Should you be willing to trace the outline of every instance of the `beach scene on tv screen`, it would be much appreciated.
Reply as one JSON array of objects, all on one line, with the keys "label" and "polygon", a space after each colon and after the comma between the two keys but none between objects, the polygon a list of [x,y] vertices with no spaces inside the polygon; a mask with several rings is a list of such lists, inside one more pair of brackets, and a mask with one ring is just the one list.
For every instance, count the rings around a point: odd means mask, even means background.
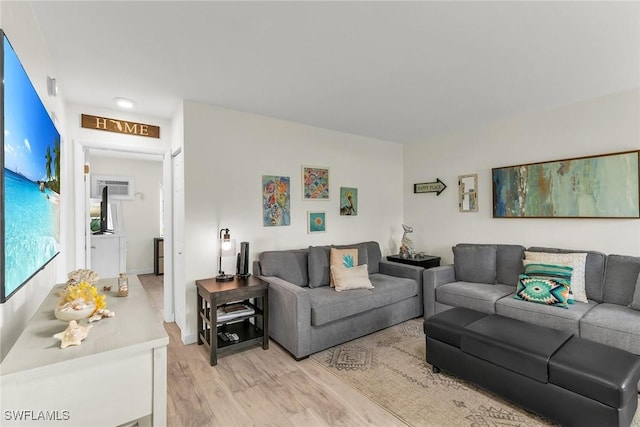
[{"label": "beach scene on tv screen", "polygon": [[46,264],[59,252],[60,232],[60,136],[8,41],[4,37],[4,166],[5,274],[3,299],[10,295]]}]

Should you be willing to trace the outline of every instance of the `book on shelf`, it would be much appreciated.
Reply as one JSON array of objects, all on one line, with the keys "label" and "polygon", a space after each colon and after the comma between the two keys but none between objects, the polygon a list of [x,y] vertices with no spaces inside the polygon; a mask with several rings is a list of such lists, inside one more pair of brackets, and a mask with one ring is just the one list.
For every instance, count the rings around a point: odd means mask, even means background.
[{"label": "book on shelf", "polygon": [[255,314],[255,310],[251,306],[244,304],[233,304],[229,305],[223,306],[218,307],[217,312],[217,321],[222,322],[234,319],[241,317]]}]

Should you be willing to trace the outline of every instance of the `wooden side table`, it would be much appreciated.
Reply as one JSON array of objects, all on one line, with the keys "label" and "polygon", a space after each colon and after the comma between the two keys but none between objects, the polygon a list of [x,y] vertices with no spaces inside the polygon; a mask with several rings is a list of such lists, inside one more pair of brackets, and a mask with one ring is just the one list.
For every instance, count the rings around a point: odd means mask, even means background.
[{"label": "wooden side table", "polygon": [[[256,277],[241,278],[236,276],[233,281],[223,282],[217,282],[214,278],[197,280],[197,325],[198,345],[203,344],[209,347],[211,367],[216,365],[218,354],[241,350],[256,344],[262,344],[262,348],[266,350],[269,346],[268,323],[268,283]],[[218,321],[217,309],[239,302],[254,309],[254,313],[245,315],[224,321]],[[235,333],[239,336],[239,341],[225,341],[218,334],[219,332],[226,333]]]},{"label": "wooden side table", "polygon": [[390,255],[386,257],[388,261],[417,266],[427,269],[440,266],[440,257],[425,255],[427,256],[417,256],[413,258],[403,258],[398,255]]}]

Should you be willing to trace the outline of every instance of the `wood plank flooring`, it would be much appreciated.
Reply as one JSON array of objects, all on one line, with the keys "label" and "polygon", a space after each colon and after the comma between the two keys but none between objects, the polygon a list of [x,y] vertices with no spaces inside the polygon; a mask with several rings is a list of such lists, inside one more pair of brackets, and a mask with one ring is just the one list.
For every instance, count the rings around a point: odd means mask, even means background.
[{"label": "wood plank flooring", "polygon": [[[310,359],[297,362],[274,341],[270,341],[269,350],[264,350],[259,346],[237,353],[220,356],[216,367],[209,366],[207,350],[203,346],[181,344],[179,328],[173,323],[164,323],[169,336],[168,357],[168,399],[167,418],[169,427],[206,426],[338,426],[407,426],[404,423],[351,386],[343,382]],[[161,316],[163,299],[162,276],[140,275],[140,279]]]}]

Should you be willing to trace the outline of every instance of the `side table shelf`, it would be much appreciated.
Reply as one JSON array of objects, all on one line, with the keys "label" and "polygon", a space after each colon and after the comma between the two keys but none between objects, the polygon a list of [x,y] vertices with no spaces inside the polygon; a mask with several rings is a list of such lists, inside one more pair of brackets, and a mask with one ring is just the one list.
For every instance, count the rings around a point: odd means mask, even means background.
[{"label": "side table shelf", "polygon": [[[203,344],[209,348],[211,366],[216,366],[218,354],[240,350],[260,343],[264,349],[268,349],[268,283],[254,277],[244,278],[235,277],[233,281],[227,282],[216,282],[214,278],[210,279],[197,280],[196,284],[198,292],[197,302],[198,330],[198,344]],[[223,307],[232,303],[241,303],[251,307],[255,312],[224,321],[217,321],[217,311],[219,307]],[[239,341],[225,341],[218,336],[218,332],[226,332],[238,335]]]}]

